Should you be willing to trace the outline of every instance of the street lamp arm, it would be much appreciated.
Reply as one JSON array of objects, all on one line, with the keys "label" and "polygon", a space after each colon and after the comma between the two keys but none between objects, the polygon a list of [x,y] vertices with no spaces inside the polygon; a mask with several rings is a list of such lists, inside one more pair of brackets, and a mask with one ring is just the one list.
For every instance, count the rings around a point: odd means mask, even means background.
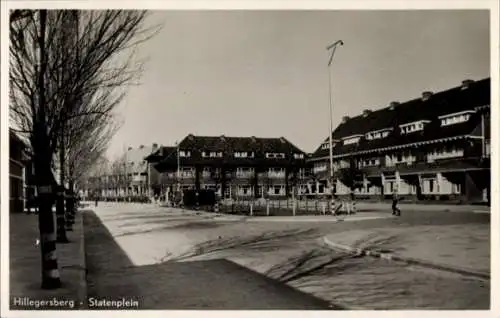
[{"label": "street lamp arm", "polygon": [[328,63],[328,66],[330,66],[332,62],[335,51],[338,45],[342,45],[341,46],[345,43],[341,40],[339,40],[327,47],[327,50],[330,50],[331,48],[332,52]]}]

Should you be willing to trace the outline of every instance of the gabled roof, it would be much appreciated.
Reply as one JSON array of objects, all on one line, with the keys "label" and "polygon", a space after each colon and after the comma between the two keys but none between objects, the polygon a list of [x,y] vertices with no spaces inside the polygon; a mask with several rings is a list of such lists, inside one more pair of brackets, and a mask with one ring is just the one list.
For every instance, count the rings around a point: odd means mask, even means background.
[{"label": "gabled roof", "polygon": [[[373,111],[366,116],[360,115],[343,122],[334,130],[333,135],[334,140],[339,140],[345,137],[388,128],[394,128],[387,138],[368,140],[362,137],[359,143],[344,146],[342,142],[338,142],[333,149],[335,155],[370,149],[381,148],[391,145],[401,145],[409,143],[469,134],[478,125],[478,116],[471,116],[469,122],[441,127],[438,117],[443,115],[460,112],[466,110],[472,110],[476,107],[490,105],[490,78],[469,83],[469,87],[464,89],[460,86],[444,91],[433,94],[427,101],[418,98],[399,104],[393,108],[389,107]],[[430,121],[421,132],[415,132],[401,136],[399,126],[407,123],[420,121],[425,120]],[[319,147],[313,154],[313,158],[328,156],[329,150]]]},{"label": "gabled roof", "polygon": [[190,134],[180,142],[179,147],[182,150],[197,150],[210,152],[211,151],[233,152],[244,151],[249,151],[265,153],[266,152],[302,153],[304,152],[283,137],[277,138],[244,137],[213,136],[195,136]]},{"label": "gabled roof", "polygon": [[167,157],[171,153],[176,151],[176,147],[168,146],[161,146],[155,151],[154,151],[149,155],[144,158],[145,161],[152,162],[158,162]]},{"label": "gabled roof", "polygon": [[[274,163],[278,165],[284,164],[291,161],[304,162],[306,157],[305,153],[293,144],[283,137],[277,138],[241,137],[215,136],[195,136],[190,134],[179,143],[179,150],[184,151],[190,151],[192,155],[188,158],[181,158],[182,163],[200,164],[207,163],[205,164],[219,163],[245,165],[261,164],[265,162],[269,164]],[[169,166],[176,166],[177,162],[177,153],[175,149],[169,154],[154,167],[160,171]],[[223,158],[203,158],[202,152],[223,152]],[[255,157],[249,158],[234,158],[234,152],[253,152]],[[280,159],[266,158],[264,154],[269,153],[284,153],[287,159]],[[292,158],[295,153],[300,154],[304,154],[304,158],[300,159]]]}]

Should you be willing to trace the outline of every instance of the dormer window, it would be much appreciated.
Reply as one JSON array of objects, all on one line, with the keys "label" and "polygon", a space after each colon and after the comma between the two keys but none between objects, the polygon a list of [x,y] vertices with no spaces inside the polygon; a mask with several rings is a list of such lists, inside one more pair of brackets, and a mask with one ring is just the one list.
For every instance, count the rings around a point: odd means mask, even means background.
[{"label": "dormer window", "polygon": [[237,158],[253,158],[254,156],[254,152],[234,152],[234,157]]},{"label": "dormer window", "polygon": [[438,117],[441,121],[441,126],[447,126],[455,124],[467,122],[470,118],[471,114],[475,113],[475,111],[471,110],[467,110],[469,111],[463,111],[461,112],[444,115]]},{"label": "dormer window", "polygon": [[[321,150],[325,150],[329,149],[330,145],[329,146],[329,142],[328,140],[321,145]],[[336,142],[334,141],[332,141],[332,148],[336,146]]]},{"label": "dormer window", "polygon": [[429,123],[431,121],[427,120],[420,120],[422,121],[413,122],[405,124],[399,126],[401,131],[401,134],[407,134],[419,131],[423,131],[425,124]]},{"label": "dormer window", "polygon": [[369,133],[365,134],[365,138],[368,140],[371,140],[385,138],[387,137],[392,129],[393,128],[388,128],[384,129],[375,131],[367,132]]},{"label": "dormer window", "polygon": [[285,158],[285,154],[283,153],[266,153],[266,158],[273,159],[283,159]]},{"label": "dormer window", "polygon": [[222,157],[222,152],[217,152],[213,151],[211,152],[207,152],[203,151],[202,153],[202,157],[207,158],[207,157],[210,158],[218,158]]},{"label": "dormer window", "polygon": [[294,155],[294,159],[302,159],[304,158],[304,154],[296,153]]},{"label": "dormer window", "polygon": [[354,135],[352,136],[351,136],[343,138],[343,144],[346,145],[358,143],[362,135]]}]

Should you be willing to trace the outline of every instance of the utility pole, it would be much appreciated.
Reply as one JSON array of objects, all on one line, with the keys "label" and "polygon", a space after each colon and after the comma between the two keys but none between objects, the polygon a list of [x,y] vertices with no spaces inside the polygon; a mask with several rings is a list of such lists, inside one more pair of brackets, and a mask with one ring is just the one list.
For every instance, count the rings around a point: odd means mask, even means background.
[{"label": "utility pole", "polygon": [[329,60],[328,65],[329,93],[329,119],[330,123],[329,136],[329,148],[330,170],[330,189],[332,202],[331,207],[333,214],[333,199],[334,191],[333,186],[334,182],[333,159],[333,115],[332,86],[331,71],[331,67],[336,49],[339,45],[341,46],[344,44],[342,40],[338,40],[332,44],[327,47],[327,51],[331,51],[330,59]]}]

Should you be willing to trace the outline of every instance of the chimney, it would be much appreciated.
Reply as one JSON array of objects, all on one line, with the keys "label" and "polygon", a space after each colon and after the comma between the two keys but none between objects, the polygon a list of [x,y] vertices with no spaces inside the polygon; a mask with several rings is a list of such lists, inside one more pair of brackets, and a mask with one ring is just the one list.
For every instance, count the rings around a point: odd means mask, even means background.
[{"label": "chimney", "polygon": [[225,135],[221,135],[220,137],[221,141],[225,141]]},{"label": "chimney", "polygon": [[392,101],[391,103],[390,101],[389,108],[390,110],[394,110],[396,106],[398,106],[400,103],[397,101]]},{"label": "chimney", "polygon": [[346,123],[350,118],[349,116],[343,116],[342,119],[342,123]]},{"label": "chimney", "polygon": [[251,136],[252,142],[254,142],[254,144],[257,140],[258,139],[254,136]]},{"label": "chimney", "polygon": [[193,140],[194,139],[194,135],[192,134],[190,134],[187,136],[189,140]]},{"label": "chimney", "polygon": [[368,109],[364,110],[363,111],[363,117],[367,117],[372,111]]},{"label": "chimney", "polygon": [[131,151],[133,148],[132,147],[128,147],[128,151]]},{"label": "chimney", "polygon": [[469,87],[473,82],[474,84],[474,80],[467,79],[462,81],[461,89],[463,90],[469,88]]},{"label": "chimney", "polygon": [[424,91],[422,94],[422,101],[427,101],[433,94],[433,92],[429,91]]},{"label": "chimney", "polygon": [[282,143],[286,143],[286,139],[283,137],[281,137],[279,138]]},{"label": "chimney", "polygon": [[153,143],[152,145],[152,149],[154,150],[158,148],[158,144],[157,143]]},{"label": "chimney", "polygon": [[144,147],[144,145],[140,145],[139,149],[143,149]]}]

